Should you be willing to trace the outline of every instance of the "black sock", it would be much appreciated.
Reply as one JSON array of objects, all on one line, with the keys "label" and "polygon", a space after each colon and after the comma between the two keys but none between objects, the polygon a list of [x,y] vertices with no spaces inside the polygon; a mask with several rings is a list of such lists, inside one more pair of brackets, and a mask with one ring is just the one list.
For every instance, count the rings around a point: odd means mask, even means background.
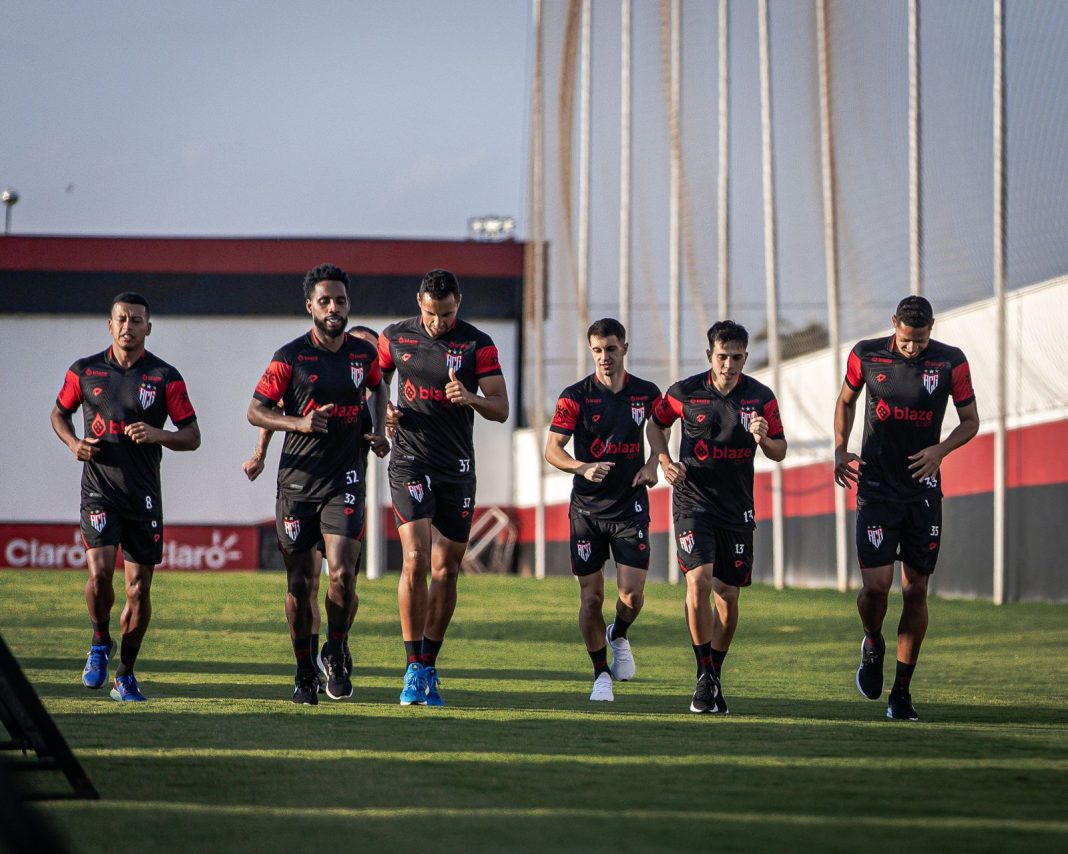
[{"label": "black sock", "polygon": [[319,633],[314,633],[310,636],[309,647],[310,653],[314,658],[318,655],[320,650],[319,643]]},{"label": "black sock", "polygon": [[692,645],[697,664],[697,678],[706,673],[713,672],[713,662],[711,642],[698,645]]},{"label": "black sock", "polygon": [[405,640],[404,643],[408,664],[417,663],[421,663],[422,645],[422,640],[417,640],[411,641]]},{"label": "black sock", "polygon": [[627,621],[621,617],[617,611],[616,617],[614,622],[610,628],[610,640],[627,639],[627,631],[634,621]]},{"label": "black sock", "polygon": [[134,645],[125,637],[123,637],[120,644],[120,663],[117,669],[116,676],[125,676],[130,675],[133,671],[135,662],[140,648],[140,644]]},{"label": "black sock", "polygon": [[294,653],[296,660],[298,673],[307,673],[314,670],[313,660],[311,654],[311,635],[293,638],[292,642]]},{"label": "black sock", "polygon": [[712,666],[717,677],[720,675],[725,657],[727,656],[728,652],[727,650],[718,650],[711,647]]},{"label": "black sock", "polygon": [[93,633],[92,645],[108,645],[112,642],[109,630],[109,626],[110,620],[105,620],[99,623],[95,622],[92,623]]},{"label": "black sock", "polygon": [[594,667],[595,679],[601,674],[610,672],[607,662],[607,645],[597,650],[588,652]]},{"label": "black sock", "polygon": [[430,639],[424,636],[421,643],[422,652],[420,658],[421,662],[424,667],[432,667],[436,666],[436,660],[443,642]]},{"label": "black sock", "polygon": [[870,649],[873,649],[881,652],[885,650],[885,644],[880,631],[875,631],[873,632],[865,632],[866,643]]},{"label": "black sock", "polygon": [[329,625],[326,644],[327,651],[332,654],[340,654],[343,650],[344,646],[344,642],[347,636],[347,629],[343,626]]},{"label": "black sock", "polygon": [[897,660],[895,680],[891,692],[894,693],[904,693],[908,692],[912,676],[916,666],[915,664],[908,664]]}]

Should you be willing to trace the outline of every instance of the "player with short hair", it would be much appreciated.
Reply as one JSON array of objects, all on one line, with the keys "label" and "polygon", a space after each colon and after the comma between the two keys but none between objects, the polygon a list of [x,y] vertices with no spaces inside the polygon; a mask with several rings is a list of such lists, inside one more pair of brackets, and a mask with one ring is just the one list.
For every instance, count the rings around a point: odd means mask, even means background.
[{"label": "player with short hair", "polygon": [[[755,512],[753,497],[754,457],[757,447],[769,459],[781,462],[788,450],[776,399],[771,389],[742,372],[747,359],[748,334],[744,327],[728,319],[712,324],[707,333],[710,370],[675,383],[656,403],[646,432],[673,491],[672,505],[679,564],[686,576],[686,616],[697,664],[697,685],[689,708],[693,713],[730,714],[721,686],[722,666],[738,624],[740,588],[751,585]],[[679,461],[671,460],[667,438],[672,423],[682,419],[682,436]]]},{"label": "player with short hair", "polygon": [[[928,299],[911,295],[900,301],[892,318],[893,334],[859,342],[849,354],[845,379],[835,407],[835,483],[848,489],[857,484],[856,542],[863,583],[857,602],[864,633],[855,685],[863,696],[876,701],[882,696],[885,643],[881,633],[897,559],[901,561],[903,606],[897,634],[897,669],[888,700],[887,717],[894,720],[918,720],[909,687],[928,624],[927,592],[929,579],[935,568],[941,541],[941,460],[977,435],[979,418],[967,359],[961,350],[930,338],[935,317]],[[858,399],[862,387],[868,388],[861,456],[847,451]],[[942,421],[951,396],[960,422],[945,439],[940,441]]]},{"label": "player with short hair", "polygon": [[[595,365],[595,372],[561,392],[543,452],[547,462],[560,470],[574,475],[570,506],[570,535],[571,567],[580,584],[579,627],[595,672],[590,701],[614,701],[612,680],[629,681],[637,672],[627,632],[641,611],[649,559],[648,537],[649,517],[648,486],[657,483],[657,456],[645,457],[644,425],[660,390],[652,383],[629,374],[624,368],[628,345],[625,328],[617,319],[605,318],[590,325],[586,336]],[[618,595],[614,622],[606,628],[603,615],[604,581],[602,570],[610,551],[616,565]],[[573,435],[575,439],[574,457],[565,450]],[[614,651],[610,668],[607,659],[607,645]]]},{"label": "player with short hair", "polygon": [[330,574],[326,605],[328,632],[322,656],[327,674],[326,694],[333,700],[352,696],[351,670],[346,667],[345,648],[358,603],[355,573],[364,527],[364,457],[359,451],[365,438],[380,455],[388,450],[387,440],[376,432],[365,435],[362,428],[367,409],[366,392],[371,389],[376,403],[370,415],[377,426],[385,404],[376,349],[367,342],[345,332],[350,308],[347,273],[334,265],[324,264],[309,270],[303,281],[306,309],[313,320],[312,330],[278,349],[258,385],[248,410],[248,421],[259,428],[286,432],[278,473],[276,529],[288,576],[286,610],[297,667],[293,703],[316,705],[318,681],[311,645],[313,584],[318,570],[314,548],[322,540]]},{"label": "player with short hair", "polygon": [[398,378],[398,407],[389,404],[387,419],[394,443],[389,472],[393,504],[403,555],[398,600],[407,663],[399,704],[442,706],[436,661],[456,605],[458,575],[466,548],[475,506],[474,415],[502,423],[508,419],[509,401],[496,346],[487,334],[457,317],[462,297],[456,276],[447,270],[435,269],[425,275],[416,294],[420,315],[388,326],[379,338],[379,358],[387,387],[395,371]]},{"label": "player with short hair", "polygon": [[[85,686],[97,690],[108,680],[108,664],[116,646],[108,628],[114,599],[113,580],[119,546],[123,549],[126,603],[121,615],[120,661],[110,696],[121,702],[145,701],[133,671],[151,616],[151,585],[155,566],[162,561],[164,540],[160,470],[162,448],[188,452],[200,447],[201,437],[185,383],[177,369],[145,350],[145,342],[152,329],[149,303],[140,293],[122,292],[112,299],[108,324],[113,344],[105,351],[76,361],[70,368],[51,414],[51,425],[60,439],[83,465],[80,514],[89,572],[85,595],[94,635],[82,677]],[[83,407],[83,438],[77,437],[71,416],[79,407]],[[163,429],[169,417],[177,430]]]}]

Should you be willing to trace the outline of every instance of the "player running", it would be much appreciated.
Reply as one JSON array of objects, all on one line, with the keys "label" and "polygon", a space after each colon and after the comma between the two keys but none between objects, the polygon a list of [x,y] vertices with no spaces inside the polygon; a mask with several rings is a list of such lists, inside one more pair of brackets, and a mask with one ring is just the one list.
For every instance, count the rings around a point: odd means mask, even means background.
[{"label": "player running", "polygon": [[352,696],[351,669],[346,666],[345,648],[358,603],[355,574],[364,529],[364,483],[365,459],[360,446],[365,438],[380,455],[389,447],[382,435],[363,433],[367,389],[374,391],[373,423],[379,424],[385,402],[375,347],[345,332],[349,314],[348,275],[335,265],[323,264],[306,273],[303,285],[306,307],[313,320],[311,331],[278,349],[257,387],[247,413],[250,423],[263,429],[286,432],[278,473],[276,529],[288,576],[286,611],[297,666],[293,702],[312,706],[318,703],[315,657],[311,648],[313,588],[319,567],[314,547],[322,540],[329,571],[329,586],[326,603],[328,631],[322,655],[327,677],[326,695],[335,700]]},{"label": "player running", "polygon": [[[108,665],[116,647],[108,626],[114,599],[113,579],[119,546],[123,550],[126,603],[121,615],[120,661],[110,696],[121,703],[145,701],[133,669],[151,618],[151,584],[155,566],[162,561],[164,538],[160,468],[163,447],[178,451],[192,451],[200,446],[201,436],[184,381],[178,370],[144,349],[152,327],[148,302],[142,295],[126,291],[113,298],[108,325],[113,344],[104,352],[81,359],[71,365],[51,414],[51,425],[60,439],[84,465],[81,484],[80,517],[89,574],[85,596],[94,634],[82,678],[84,686],[98,690],[108,679]],[[77,437],[71,416],[81,406],[83,410],[83,438]],[[163,429],[168,416],[177,430]]]},{"label": "player running", "polygon": [[475,506],[476,479],[473,440],[474,414],[502,423],[508,419],[509,402],[496,347],[488,335],[457,317],[462,298],[457,278],[449,271],[435,268],[423,277],[417,296],[420,315],[388,326],[379,338],[379,358],[386,386],[397,372],[399,409],[390,405],[387,420],[394,444],[389,470],[393,506],[404,558],[398,592],[402,634],[408,663],[399,704],[442,706],[436,661],[456,605],[458,575],[466,548]]},{"label": "player running", "polygon": [[[686,616],[697,664],[697,683],[689,710],[695,713],[730,714],[721,687],[722,666],[738,624],[740,588],[751,585],[755,517],[753,497],[754,455],[758,447],[769,460],[782,461],[788,449],[773,390],[741,372],[747,359],[748,332],[742,326],[727,319],[716,323],[707,331],[710,370],[675,383],[656,403],[647,430],[649,441],[673,490],[673,516],[679,563],[686,577]],[[667,442],[670,425],[682,419],[682,436],[679,461],[671,460]]]},{"label": "player running", "polygon": [[[574,475],[570,507],[570,538],[571,566],[580,583],[579,627],[594,668],[594,683],[590,701],[614,701],[612,679],[627,681],[635,677],[636,668],[627,632],[641,611],[649,559],[648,536],[649,518],[648,487],[657,483],[657,456],[646,459],[643,437],[645,421],[660,393],[655,384],[628,374],[624,366],[628,346],[625,329],[617,319],[602,319],[589,326],[587,337],[595,368],[594,373],[561,392],[547,438],[544,459],[560,470]],[[610,551],[616,564],[618,594],[614,622],[606,628],[603,616],[604,580],[602,570]],[[564,449],[574,435],[575,457]],[[607,645],[614,651],[611,669],[607,661]]]},{"label": "player running", "polygon": [[[910,684],[928,624],[927,589],[938,558],[942,530],[940,464],[945,456],[974,438],[980,425],[968,362],[962,351],[930,338],[934,319],[930,303],[921,296],[903,298],[892,317],[893,335],[858,342],[849,355],[844,383],[835,407],[835,483],[848,489],[857,484],[856,542],[863,583],[857,602],[864,633],[855,685],[863,696],[874,701],[882,697],[885,644],[881,631],[894,575],[894,562],[900,559],[903,605],[897,633],[897,662],[895,678],[889,694],[887,717],[894,720],[918,720],[911,698]],[[861,388],[867,386],[867,397],[861,456],[848,452],[847,445]],[[949,398],[953,397],[960,423],[940,442],[941,426]]]}]

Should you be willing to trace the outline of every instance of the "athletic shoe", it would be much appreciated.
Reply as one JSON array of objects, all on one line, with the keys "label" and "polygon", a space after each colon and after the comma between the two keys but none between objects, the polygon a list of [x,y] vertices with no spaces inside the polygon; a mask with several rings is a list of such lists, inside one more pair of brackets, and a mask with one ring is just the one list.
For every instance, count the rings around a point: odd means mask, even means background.
[{"label": "athletic shoe", "polygon": [[628,681],[634,678],[636,669],[634,660],[629,642],[627,638],[612,639],[612,625],[606,629],[606,639],[612,650],[613,658],[611,669],[612,676],[619,681]]},{"label": "athletic shoe", "polygon": [[697,681],[690,707],[690,711],[694,713],[710,714],[715,713],[716,699],[720,692],[718,680],[715,675],[707,672],[701,674]]},{"label": "athletic shoe", "polygon": [[728,716],[730,713],[728,706],[722,691],[722,683],[718,682],[718,687],[710,713],[715,715]]},{"label": "athletic shoe", "polygon": [[326,694],[327,677],[325,664],[323,659],[323,655],[325,651],[325,642],[321,649],[316,652],[316,657],[315,661],[316,667],[316,682],[317,694]]},{"label": "athletic shoe", "polygon": [[439,692],[440,681],[437,674],[436,667],[430,666],[424,669],[423,675],[426,688],[426,705],[430,707],[445,707],[445,702]]},{"label": "athletic shoe", "polygon": [[113,638],[108,644],[92,645],[83,671],[82,678],[83,684],[89,689],[99,689],[108,680],[108,662],[115,649],[116,643]]},{"label": "athletic shoe", "polygon": [[350,678],[353,670],[353,661],[349,647],[347,634],[343,643],[344,660],[345,672]]},{"label": "athletic shoe", "polygon": [[601,673],[596,677],[590,697],[590,701],[604,701],[609,702],[614,701],[614,697],[612,681],[612,674],[606,671]]},{"label": "athletic shoe", "polygon": [[110,692],[111,698],[117,701],[124,702],[144,702],[147,698],[142,694],[140,690],[134,674],[131,673],[125,676],[117,676],[114,682],[114,686]]},{"label": "athletic shoe", "polygon": [[[352,684],[348,672],[345,667],[344,654],[342,650],[332,656],[327,654],[325,643],[319,655],[319,664],[326,676],[326,695],[330,698],[336,700],[345,699],[352,696]],[[318,684],[318,676],[315,684]]]},{"label": "athletic shoe", "polygon": [[910,692],[906,690],[902,692],[890,692],[887,713],[887,718],[892,720],[913,721],[918,721],[919,717],[912,703]]},{"label": "athletic shoe", "polygon": [[313,706],[318,704],[317,677],[314,672],[302,673],[298,671],[295,680],[295,686],[292,700],[293,704],[309,705]]},{"label": "athletic shoe", "polygon": [[401,706],[426,704],[427,685],[422,665],[418,663],[411,663],[405,672],[403,689],[400,694],[399,701]]},{"label": "athletic shoe", "polygon": [[861,695],[870,700],[878,700],[881,696],[883,688],[883,662],[885,650],[885,643],[880,635],[878,644],[873,649],[869,649],[866,638],[862,640],[861,653],[861,662],[856,675],[856,686]]}]

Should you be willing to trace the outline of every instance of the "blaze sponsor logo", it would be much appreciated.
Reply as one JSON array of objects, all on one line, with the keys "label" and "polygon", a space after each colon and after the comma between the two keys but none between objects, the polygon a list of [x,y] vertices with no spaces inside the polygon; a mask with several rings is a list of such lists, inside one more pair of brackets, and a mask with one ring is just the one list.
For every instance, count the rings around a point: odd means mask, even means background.
[{"label": "blaze sponsor logo", "polygon": [[404,336],[400,336],[396,339],[398,344],[407,345],[418,345],[419,341],[417,339],[409,338],[405,338]]},{"label": "blaze sponsor logo", "polygon": [[688,554],[692,553],[694,545],[694,535],[693,531],[685,531],[678,536],[678,544],[681,549]]},{"label": "blaze sponsor logo", "polygon": [[109,372],[105,371],[95,370],[91,368],[87,368],[85,372],[85,376],[107,377]]},{"label": "blaze sponsor logo", "polygon": [[100,413],[97,413],[90,426],[91,432],[98,438],[103,436],[107,430],[107,425]]},{"label": "blaze sponsor logo", "polygon": [[872,356],[870,360],[874,363],[887,364],[893,364],[893,360],[888,358]]},{"label": "blaze sponsor logo", "polygon": [[147,374],[142,374],[142,380],[146,382],[156,382],[154,383],[162,382],[162,376],[154,376]]},{"label": "blaze sponsor logo", "polygon": [[106,527],[107,521],[107,515],[105,510],[93,510],[89,512],[89,521],[91,526],[99,533]]},{"label": "blaze sponsor logo", "polygon": [[913,422],[920,424],[928,424],[933,422],[934,414],[934,410],[915,409],[908,407],[902,407],[894,406],[892,413],[894,420]]},{"label": "blaze sponsor logo", "polygon": [[702,462],[708,459],[710,455],[707,444],[703,438],[696,443],[694,450],[694,455],[698,460]]},{"label": "blaze sponsor logo", "polygon": [[592,547],[590,541],[586,540],[576,540],[576,551],[579,557],[583,562],[587,562],[591,556],[592,552]]},{"label": "blaze sponsor logo", "polygon": [[407,483],[407,490],[415,501],[420,504],[423,499],[424,495],[424,489],[422,483],[418,481],[411,481]]},{"label": "blaze sponsor logo", "polygon": [[301,527],[300,519],[289,516],[285,516],[283,520],[284,528],[286,534],[294,543],[298,538],[300,533]]},{"label": "blaze sponsor logo", "polygon": [[640,442],[618,442],[610,441],[606,443],[598,436],[591,445],[590,450],[591,455],[598,459],[606,455],[613,456],[620,455],[625,457],[631,459],[639,455],[641,451],[641,446]]},{"label": "blaze sponsor logo", "polygon": [[358,388],[363,383],[365,374],[365,370],[363,364],[351,364],[350,369],[351,377],[354,385]]},{"label": "blaze sponsor logo", "polygon": [[631,412],[632,418],[639,427],[645,418],[646,410],[644,405],[632,403],[631,408]]},{"label": "blaze sponsor logo", "polygon": [[884,539],[884,532],[882,526],[867,526],[867,536],[872,545],[876,548],[880,547]]},{"label": "blaze sponsor logo", "polygon": [[924,367],[939,368],[948,367],[950,363],[945,361],[924,360]]},{"label": "blaze sponsor logo", "polygon": [[890,418],[892,414],[890,406],[882,399],[880,399],[877,404],[875,409],[875,413],[879,420],[884,422]]},{"label": "blaze sponsor logo", "polygon": [[319,360],[319,357],[316,355],[312,355],[298,354],[298,361],[303,361],[314,362]]},{"label": "blaze sponsor logo", "polygon": [[106,434],[113,435],[124,435],[126,425],[125,421],[105,420],[100,413],[97,413],[90,425],[90,430],[98,439]]},{"label": "blaze sponsor logo", "polygon": [[711,399],[705,398],[691,398],[689,402],[692,405],[707,405],[711,403]]},{"label": "blaze sponsor logo", "polygon": [[938,386],[940,374],[935,370],[925,370],[923,373],[923,385],[928,394],[932,394]]},{"label": "blaze sponsor logo", "polygon": [[888,378],[885,373],[881,372],[875,376],[876,382],[881,383],[885,382]]},{"label": "blaze sponsor logo", "polygon": [[598,404],[602,403],[602,399],[598,398],[586,398],[585,401],[586,404]]},{"label": "blaze sponsor logo", "polygon": [[403,392],[405,397],[409,402],[413,402],[419,394],[416,387],[409,377],[405,382],[403,388]]},{"label": "blaze sponsor logo", "polygon": [[717,445],[712,448],[712,458],[718,460],[743,460],[752,459],[754,455],[754,448],[740,448],[722,447]]},{"label": "blaze sponsor logo", "polygon": [[157,392],[155,386],[148,383],[142,383],[139,389],[139,400],[141,407],[145,410],[149,409],[156,400]]}]

